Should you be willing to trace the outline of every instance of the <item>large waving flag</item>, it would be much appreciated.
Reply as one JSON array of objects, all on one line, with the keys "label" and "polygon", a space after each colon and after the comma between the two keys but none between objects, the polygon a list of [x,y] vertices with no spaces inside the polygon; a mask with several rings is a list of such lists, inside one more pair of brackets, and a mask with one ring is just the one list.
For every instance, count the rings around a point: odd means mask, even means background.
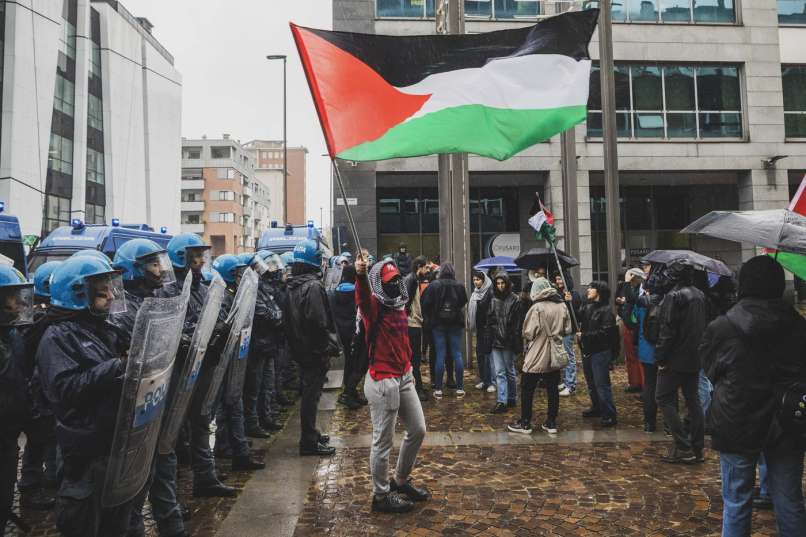
[{"label": "large waving flag", "polygon": [[526,28],[467,35],[388,36],[326,31],[291,25],[331,156],[354,161],[366,161],[444,153],[466,152],[504,160],[585,120],[591,63],[588,46],[598,18],[598,9],[556,15]]}]

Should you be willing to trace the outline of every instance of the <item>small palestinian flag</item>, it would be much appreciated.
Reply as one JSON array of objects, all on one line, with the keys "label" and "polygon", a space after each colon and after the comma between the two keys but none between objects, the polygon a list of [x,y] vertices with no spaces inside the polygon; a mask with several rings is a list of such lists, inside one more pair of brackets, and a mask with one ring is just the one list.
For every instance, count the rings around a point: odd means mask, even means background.
[{"label": "small palestinian flag", "polygon": [[539,200],[539,211],[529,218],[528,222],[532,228],[536,230],[540,236],[548,242],[552,244],[556,242],[556,229],[554,226],[554,216]]},{"label": "small palestinian flag", "polygon": [[806,194],[806,175],[804,175],[801,183],[795,195],[792,199],[789,208],[790,211],[797,213],[801,215],[806,215],[806,196],[803,194]]},{"label": "small palestinian flag", "polygon": [[331,157],[357,161],[367,161],[445,153],[466,152],[504,160],[585,120],[591,63],[587,47],[597,22],[598,9],[562,14],[524,28],[466,35],[388,36],[326,31],[290,25],[304,67]]}]

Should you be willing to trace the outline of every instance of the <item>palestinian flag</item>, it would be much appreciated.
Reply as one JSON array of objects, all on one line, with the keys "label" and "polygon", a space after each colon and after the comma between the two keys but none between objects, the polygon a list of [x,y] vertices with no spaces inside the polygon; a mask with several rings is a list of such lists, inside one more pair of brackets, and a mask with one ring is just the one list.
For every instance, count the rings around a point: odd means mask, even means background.
[{"label": "palestinian flag", "polygon": [[533,229],[535,229],[542,238],[551,243],[556,242],[556,229],[554,226],[554,216],[538,199],[539,207],[539,211],[529,218],[528,222]]},{"label": "palestinian flag", "polygon": [[504,160],[585,120],[591,63],[587,47],[597,22],[598,9],[556,15],[526,28],[467,35],[388,36],[326,31],[290,25],[312,93],[331,157],[357,161],[367,161],[445,153],[466,152]]}]

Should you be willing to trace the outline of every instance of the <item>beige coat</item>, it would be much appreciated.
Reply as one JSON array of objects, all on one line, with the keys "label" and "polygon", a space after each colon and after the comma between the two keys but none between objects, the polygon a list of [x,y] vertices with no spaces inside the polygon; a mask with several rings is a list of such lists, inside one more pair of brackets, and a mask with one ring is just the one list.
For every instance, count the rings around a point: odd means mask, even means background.
[{"label": "beige coat", "polygon": [[551,337],[561,337],[572,332],[571,320],[565,302],[555,302],[547,299],[558,292],[551,288],[542,290],[537,296],[537,300],[531,307],[526,316],[523,327],[523,336],[526,350],[523,368],[524,373],[544,373],[552,371],[550,366],[551,360]]}]

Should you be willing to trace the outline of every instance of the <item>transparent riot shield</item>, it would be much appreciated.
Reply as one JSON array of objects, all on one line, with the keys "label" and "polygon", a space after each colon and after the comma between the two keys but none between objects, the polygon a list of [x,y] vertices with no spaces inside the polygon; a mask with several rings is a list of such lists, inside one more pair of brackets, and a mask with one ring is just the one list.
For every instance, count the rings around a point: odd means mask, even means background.
[{"label": "transparent riot shield", "polygon": [[222,278],[217,273],[211,282],[196,326],[191,339],[188,352],[181,371],[174,372],[177,376],[174,380],[174,392],[164,418],[158,448],[160,454],[168,454],[174,449],[180,430],[184,422],[190,401],[193,395],[210,339],[217,323],[219,312],[226,290],[226,286]]},{"label": "transparent riot shield", "polygon": [[148,478],[158,440],[174,362],[179,343],[190,294],[190,282],[186,281],[181,295],[170,298],[148,298],[144,300],[135,320],[115,429],[102,495],[102,505],[106,508],[117,506],[133,499],[142,489]]},{"label": "transparent riot shield", "polygon": [[244,378],[258,287],[258,275],[250,268],[245,271],[238,286],[231,310],[227,319],[227,324],[230,328],[228,336],[218,363],[214,371],[208,392],[202,406],[202,414],[210,416],[215,409],[216,398],[228,371],[232,368],[227,378],[228,386],[228,393],[234,393],[230,388],[242,386]]}]

